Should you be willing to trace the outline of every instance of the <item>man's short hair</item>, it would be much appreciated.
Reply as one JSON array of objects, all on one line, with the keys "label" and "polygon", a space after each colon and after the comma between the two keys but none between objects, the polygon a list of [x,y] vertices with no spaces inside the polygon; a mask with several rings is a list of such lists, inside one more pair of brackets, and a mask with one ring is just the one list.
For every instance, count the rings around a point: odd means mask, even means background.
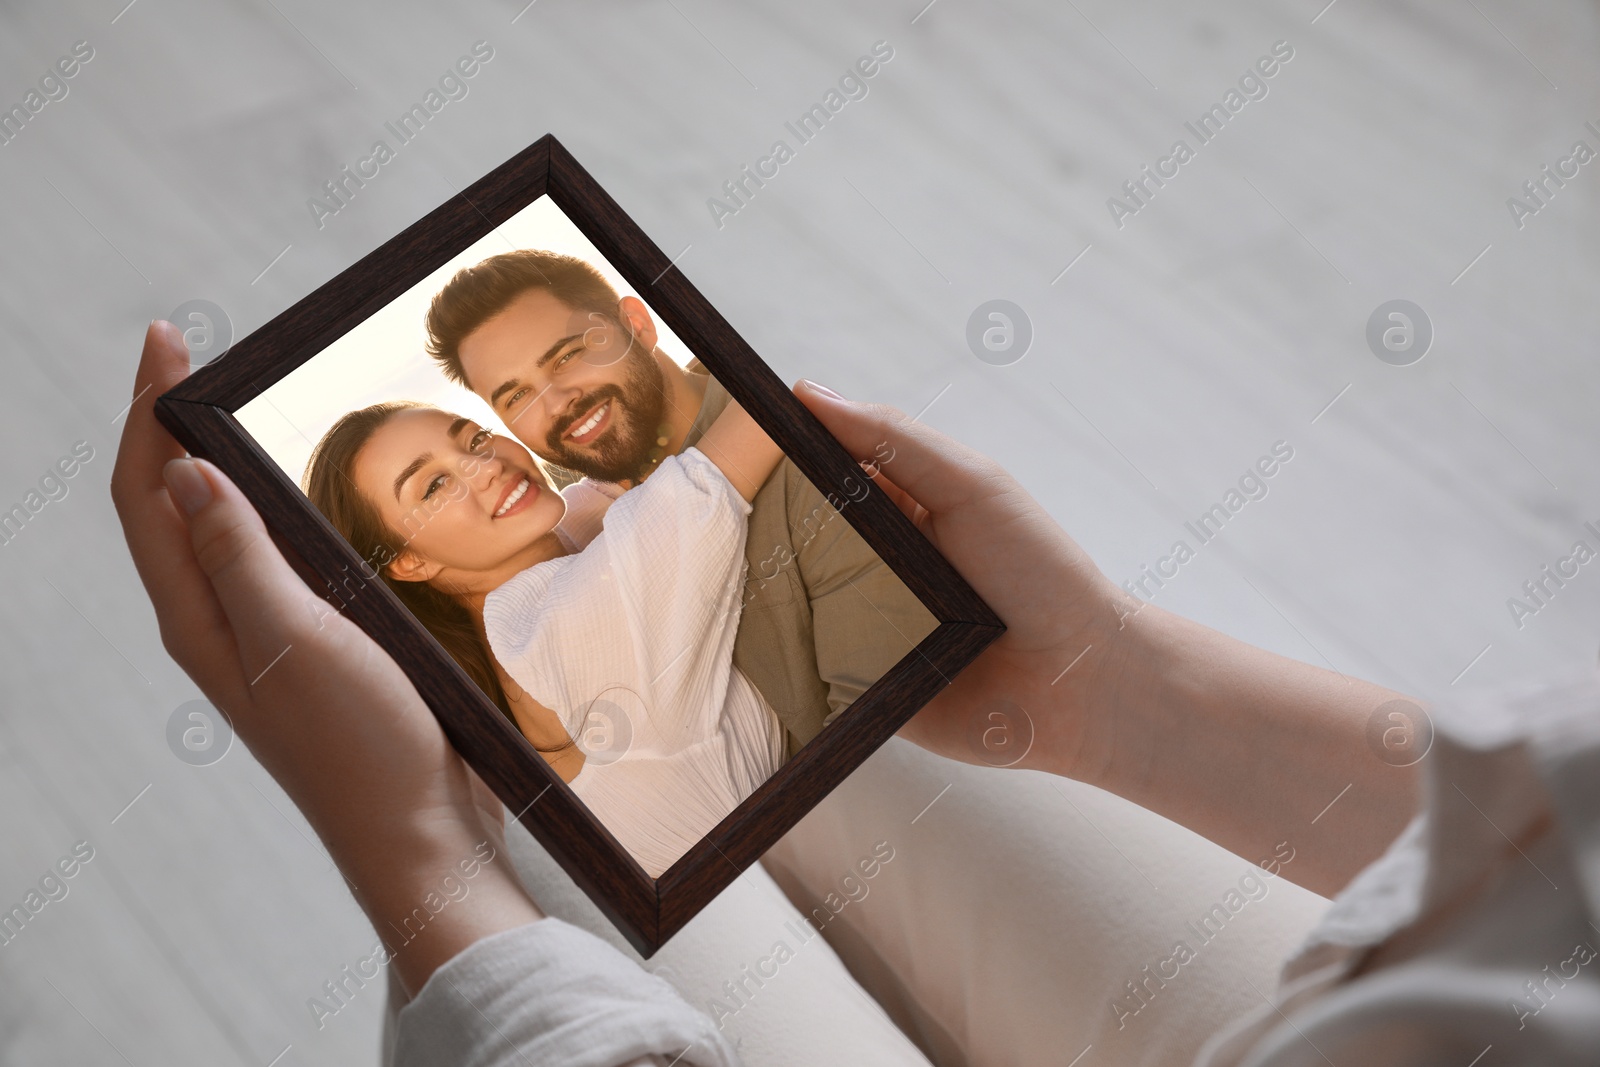
[{"label": "man's short hair", "polygon": [[543,289],[574,310],[598,312],[615,318],[621,296],[592,264],[578,257],[544,250],[524,249],[491,256],[474,266],[461,269],[433,299],[426,318],[427,350],[448,378],[470,389],[460,358],[459,345],[470,334],[529,290]]}]

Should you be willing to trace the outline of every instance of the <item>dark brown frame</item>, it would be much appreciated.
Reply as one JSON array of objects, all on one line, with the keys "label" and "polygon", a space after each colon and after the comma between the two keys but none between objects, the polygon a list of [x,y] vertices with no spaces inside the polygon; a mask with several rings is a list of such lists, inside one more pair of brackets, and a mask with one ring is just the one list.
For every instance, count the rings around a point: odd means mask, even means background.
[{"label": "dark brown frame", "polygon": [[[705,298],[552,135],[546,135],[242,340],[156,401],[157,417],[190,452],[218,464],[256,505],[286,555],[310,586],[338,604],[330,590],[343,587],[344,610],[403,666],[457,750],[644,957],[651,955],[830,792],[1004,630],[997,617]],[[648,875],[380,580],[361,583],[362,561],[234,417],[232,413],[543,194],[549,195],[680,338],[815,485],[836,504],[853,527],[941,623],[928,636],[656,881]]]}]

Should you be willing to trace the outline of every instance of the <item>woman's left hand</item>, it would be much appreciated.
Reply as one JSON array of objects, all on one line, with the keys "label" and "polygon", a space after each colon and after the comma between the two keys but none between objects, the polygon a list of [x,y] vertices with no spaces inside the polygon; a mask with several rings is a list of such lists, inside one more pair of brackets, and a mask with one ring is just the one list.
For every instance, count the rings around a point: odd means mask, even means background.
[{"label": "woman's left hand", "polygon": [[[399,666],[360,629],[307,588],[274,545],[256,511],[226,476],[207,462],[191,459],[155,420],[153,400],[188,376],[188,355],[176,327],[157,321],[149,328],[112,479],[112,494],[133,559],[156,611],[164,647],[231,723],[242,741],[292,798],[322,839],[381,933],[390,917],[406,917],[463,862],[482,856],[481,842],[503,853],[502,806],[450,746],[436,720]],[[433,969],[480,937],[543,917],[506,863],[491,863],[471,877],[471,894],[442,912],[395,958],[403,983],[414,993]]]}]

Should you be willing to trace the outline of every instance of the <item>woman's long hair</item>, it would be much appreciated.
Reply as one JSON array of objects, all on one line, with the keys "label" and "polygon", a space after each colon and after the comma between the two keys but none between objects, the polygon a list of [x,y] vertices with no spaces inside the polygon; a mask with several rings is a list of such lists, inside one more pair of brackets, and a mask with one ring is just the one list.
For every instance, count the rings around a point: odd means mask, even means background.
[{"label": "woman's long hair", "polygon": [[[314,504],[366,562],[380,574],[405,607],[417,617],[462,669],[515,725],[507,697],[494,668],[492,654],[480,636],[473,614],[460,600],[426,582],[403,581],[390,577],[376,561],[391,561],[406,548],[406,540],[387,527],[375,506],[355,487],[354,468],[357,457],[376,431],[398,412],[431,406],[409,401],[381,403],[347,413],[336,422],[314,448],[303,478],[303,489]],[[573,744],[570,740],[564,745],[539,751],[557,751]]]}]

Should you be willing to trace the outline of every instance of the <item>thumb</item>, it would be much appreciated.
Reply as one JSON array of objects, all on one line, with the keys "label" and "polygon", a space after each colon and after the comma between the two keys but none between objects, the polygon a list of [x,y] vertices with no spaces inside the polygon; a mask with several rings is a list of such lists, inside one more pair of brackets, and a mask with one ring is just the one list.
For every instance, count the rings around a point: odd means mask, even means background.
[{"label": "thumb", "polygon": [[857,461],[871,461],[914,500],[936,517],[995,494],[1014,481],[1008,473],[986,456],[911,418],[890,405],[850,401],[811,381],[802,379],[795,388],[796,395]]},{"label": "thumb", "polygon": [[204,459],[184,458],[169,460],[162,472],[170,495],[186,514],[195,560],[210,581],[232,629],[246,678],[253,678],[276,660],[314,618],[315,598],[282,556],[253,506],[224,473]]}]

